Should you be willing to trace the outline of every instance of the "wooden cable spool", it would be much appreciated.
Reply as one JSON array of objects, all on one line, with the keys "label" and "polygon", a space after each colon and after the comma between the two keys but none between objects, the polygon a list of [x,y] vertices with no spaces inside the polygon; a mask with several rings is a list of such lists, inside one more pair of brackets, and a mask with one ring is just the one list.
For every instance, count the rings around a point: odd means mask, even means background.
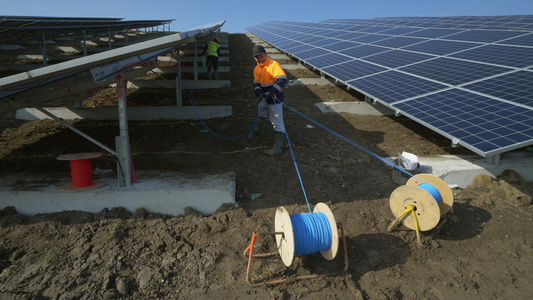
[{"label": "wooden cable spool", "polygon": [[[56,158],[57,160],[70,161],[71,167],[71,173],[72,179],[71,183],[60,187],[60,190],[67,192],[75,192],[84,191],[101,187],[104,185],[104,182],[98,181],[93,181],[92,176],[92,169],[91,160],[93,159],[102,157],[104,155],[102,153],[94,152],[86,152],[82,153],[76,153],[60,155]],[[75,167],[77,162],[84,162],[82,161],[88,162],[86,166],[87,170],[83,170],[88,173],[84,175],[88,178],[86,178],[83,183],[79,184],[76,177],[75,173]]]},{"label": "wooden cable spool", "polygon": [[[415,177],[411,177],[407,182],[405,186],[400,186],[393,191],[390,197],[390,205],[392,212],[396,218],[402,215],[410,206],[414,206],[417,220],[420,231],[427,231],[432,229],[439,223],[441,216],[447,213],[452,208],[453,202],[453,195],[447,184],[441,179],[435,176],[428,174],[419,174]],[[439,192],[442,200],[438,203],[434,197],[427,191],[418,186],[422,183],[427,183],[434,186]],[[410,214],[401,220],[403,225],[410,229],[417,230],[415,218]]]},{"label": "wooden cable spool", "polygon": [[[282,206],[276,210],[275,219],[275,231],[284,233],[276,235],[276,241],[279,253],[285,266],[291,266],[295,253],[295,235],[302,233],[294,232],[293,225],[288,211]],[[313,213],[320,212],[325,214],[328,220],[330,227],[332,239],[330,248],[320,252],[325,259],[329,260],[333,260],[337,254],[339,239],[336,221],[331,211],[327,205],[323,203],[318,203],[313,210]]]}]

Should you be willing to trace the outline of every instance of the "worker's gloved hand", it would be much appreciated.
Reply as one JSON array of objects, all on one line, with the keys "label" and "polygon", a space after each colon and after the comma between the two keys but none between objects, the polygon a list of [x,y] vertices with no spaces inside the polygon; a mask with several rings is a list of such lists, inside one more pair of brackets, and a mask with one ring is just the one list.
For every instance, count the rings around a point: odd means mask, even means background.
[{"label": "worker's gloved hand", "polygon": [[274,104],[275,102],[274,98],[274,94],[270,93],[271,92],[268,92],[264,93],[264,98],[268,104]]},{"label": "worker's gloved hand", "polygon": [[262,94],[261,90],[258,89],[254,91],[255,95],[260,99],[258,100],[262,100],[263,98],[263,92]]}]

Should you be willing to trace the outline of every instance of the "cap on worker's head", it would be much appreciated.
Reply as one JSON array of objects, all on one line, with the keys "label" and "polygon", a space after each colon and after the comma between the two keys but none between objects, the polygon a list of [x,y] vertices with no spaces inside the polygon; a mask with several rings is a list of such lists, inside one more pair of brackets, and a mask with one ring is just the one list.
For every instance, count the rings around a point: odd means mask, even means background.
[{"label": "cap on worker's head", "polygon": [[219,38],[218,37],[213,40],[218,43],[219,42]]},{"label": "cap on worker's head", "polygon": [[255,45],[253,49],[253,56],[259,55],[265,53],[266,51],[262,45]]}]

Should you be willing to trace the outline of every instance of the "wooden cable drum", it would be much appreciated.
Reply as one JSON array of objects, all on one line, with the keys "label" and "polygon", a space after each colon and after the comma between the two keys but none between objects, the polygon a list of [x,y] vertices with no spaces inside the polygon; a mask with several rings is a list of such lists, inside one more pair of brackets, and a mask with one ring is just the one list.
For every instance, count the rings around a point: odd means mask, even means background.
[{"label": "wooden cable drum", "polygon": [[[320,252],[322,256],[328,260],[334,259],[338,251],[338,243],[339,238],[335,219],[331,211],[327,205],[323,203],[318,203],[314,208],[313,213],[294,215],[291,217],[286,209],[282,206],[277,209],[275,216],[275,231],[284,233],[281,235],[276,235],[276,241],[279,253],[285,266],[290,266],[295,255],[302,255],[316,252]],[[319,242],[319,237],[327,239]],[[302,220],[311,220],[302,222],[298,220],[302,217]],[[311,245],[304,245],[301,243],[311,243]]]},{"label": "wooden cable drum", "polygon": [[452,192],[446,183],[441,179],[435,176],[428,174],[419,174],[410,178],[406,184],[408,186],[417,186],[423,182],[428,183],[436,187],[440,193],[441,197],[442,197],[442,201],[440,201],[439,206],[441,216],[447,213],[452,208],[453,204],[453,196]]},{"label": "wooden cable drum", "polygon": [[67,192],[76,192],[88,190],[101,187],[105,183],[98,181],[93,181],[92,174],[93,174],[92,165],[92,159],[98,158],[104,155],[102,153],[94,152],[87,152],[83,153],[78,153],[59,155],[56,160],[66,160],[70,161],[71,171],[71,176],[72,178],[71,183],[60,187],[60,190]]},{"label": "wooden cable drum", "polygon": [[[410,178],[405,186],[400,186],[393,191],[390,198],[390,207],[396,219],[405,212],[410,206],[414,206],[419,228],[422,231],[427,231],[432,229],[439,223],[441,216],[449,211],[453,204],[453,196],[451,191],[447,184],[439,178],[429,174],[419,174],[414,177]],[[408,215],[403,219],[402,224],[408,228],[416,230],[416,224],[413,215]],[[432,188],[434,193],[427,189],[428,185]],[[430,184],[424,186],[422,184]]]}]

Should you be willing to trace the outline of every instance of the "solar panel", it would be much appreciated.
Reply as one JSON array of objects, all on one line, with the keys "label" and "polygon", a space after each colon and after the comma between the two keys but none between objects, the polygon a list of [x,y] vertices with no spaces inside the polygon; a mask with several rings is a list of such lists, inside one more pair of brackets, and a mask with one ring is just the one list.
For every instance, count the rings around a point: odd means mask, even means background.
[{"label": "solar panel", "polygon": [[438,91],[446,88],[447,86],[425,79],[396,71],[389,71],[376,74],[364,78],[346,81],[348,85],[369,95],[373,98],[378,99],[388,104],[392,103],[419,95]]},{"label": "solar panel", "polygon": [[457,85],[489,77],[506,72],[510,71],[510,69],[496,66],[467,61],[463,61],[444,57],[434,59],[425,61],[400,68],[399,70],[412,74],[451,85]]},{"label": "solar panel", "polygon": [[370,62],[384,66],[390,68],[395,68],[434,58],[434,56],[419,53],[397,50],[398,51],[392,50],[383,52],[373,55],[365,57],[364,60]]},{"label": "solar panel", "polygon": [[445,36],[445,39],[461,41],[482,42],[486,43],[490,43],[511,38],[518,36],[523,34],[523,32],[507,31],[483,30],[467,30],[469,31],[464,31],[454,34]]},{"label": "solar panel", "polygon": [[368,75],[386,70],[387,69],[375,65],[358,60],[353,60],[340,64],[322,68],[322,70],[327,73],[331,76],[342,81],[346,81],[351,79],[363,77]]},{"label": "solar panel", "polygon": [[464,88],[469,90],[476,91],[498,98],[533,107],[533,98],[530,96],[533,95],[533,72],[525,71],[518,71],[471,84],[465,85]]},{"label": "solar panel", "polygon": [[320,69],[324,68],[328,66],[332,66],[351,60],[349,57],[335,53],[329,53],[322,56],[318,56],[314,58],[312,58],[307,61],[308,63],[316,68]]},{"label": "solar panel", "polygon": [[437,55],[445,55],[460,51],[479,46],[479,44],[462,42],[447,41],[437,40],[428,40],[420,43],[404,47],[403,50],[408,50]]},{"label": "solar panel", "polygon": [[384,46],[394,48],[399,48],[407,46],[413,44],[423,42],[424,40],[419,39],[415,38],[403,37],[394,37],[385,39],[372,43],[375,45]]},{"label": "solar panel", "polygon": [[533,34],[528,34],[517,37],[498,42],[497,44],[515,45],[520,46],[533,46]]},{"label": "solar panel", "polygon": [[316,23],[288,22],[274,21],[261,24],[246,29],[267,42],[377,101],[451,139],[454,143],[462,145],[484,157],[492,157],[511,150],[533,144],[533,15],[514,16],[417,17],[361,19],[331,19]]},{"label": "solar panel", "polygon": [[533,111],[529,108],[519,107],[510,103],[500,101],[466,91],[453,89],[419,98],[415,101],[408,101],[400,103],[395,106],[405,114],[415,117],[428,126],[452,138],[456,138],[462,141],[465,146],[488,153],[496,152],[502,148],[511,148],[517,144],[525,147],[533,138]]},{"label": "solar panel", "polygon": [[488,63],[519,68],[527,67],[533,65],[533,47],[522,47],[498,45],[487,45],[451,55],[453,57]]},{"label": "solar panel", "polygon": [[338,52],[338,53],[344,54],[348,56],[356,58],[360,58],[375,54],[389,50],[388,48],[369,45],[361,45],[359,46],[358,46],[339,51]]}]

